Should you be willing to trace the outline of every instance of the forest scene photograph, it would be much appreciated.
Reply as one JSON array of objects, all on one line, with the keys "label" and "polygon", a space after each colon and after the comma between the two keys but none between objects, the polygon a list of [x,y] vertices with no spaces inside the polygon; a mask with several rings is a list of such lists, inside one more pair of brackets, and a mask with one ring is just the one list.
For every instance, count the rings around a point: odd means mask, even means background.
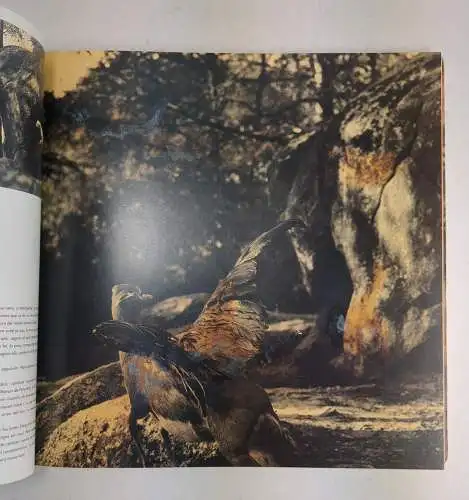
[{"label": "forest scene photograph", "polygon": [[444,197],[443,168],[442,58],[438,53],[269,54],[82,51],[46,53],[41,196],[42,216],[36,452],[36,464],[63,467],[163,467],[248,466],[396,468],[442,469],[445,458]]},{"label": "forest scene photograph", "polygon": [[42,100],[42,66],[44,55],[43,49],[39,42],[17,26],[0,19],[0,187],[14,189],[40,196],[40,175],[41,151],[43,139],[42,130],[43,111]]}]

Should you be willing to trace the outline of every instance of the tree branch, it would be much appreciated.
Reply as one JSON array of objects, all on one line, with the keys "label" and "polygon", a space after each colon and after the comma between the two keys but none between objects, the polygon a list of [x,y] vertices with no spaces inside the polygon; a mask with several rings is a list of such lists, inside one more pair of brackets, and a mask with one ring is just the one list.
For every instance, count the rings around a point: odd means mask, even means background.
[{"label": "tree branch", "polygon": [[241,130],[238,128],[222,124],[210,118],[196,117],[179,106],[168,102],[168,107],[180,114],[180,115],[194,123],[205,126],[214,128],[221,131],[221,132],[241,137],[247,137],[264,142],[275,142],[282,145],[288,144],[288,137],[284,134],[266,135],[258,132],[245,130]]}]

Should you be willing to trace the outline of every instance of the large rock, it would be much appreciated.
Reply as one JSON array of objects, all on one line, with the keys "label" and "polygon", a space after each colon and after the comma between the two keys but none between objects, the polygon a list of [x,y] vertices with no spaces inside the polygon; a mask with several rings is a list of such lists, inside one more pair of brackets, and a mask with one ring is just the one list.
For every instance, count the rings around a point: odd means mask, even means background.
[{"label": "large rock", "polygon": [[388,366],[426,345],[429,349],[418,361],[435,370],[442,370],[442,193],[441,60],[438,55],[429,54],[411,58],[363,93],[327,129],[304,142],[286,163],[297,170],[290,192],[286,215],[302,215],[311,229],[309,234],[293,236],[293,241],[302,269],[304,283],[321,307],[321,328],[325,328],[327,311],[336,305],[347,310],[344,334],[344,359],[357,375],[379,374]]},{"label": "large rock", "polygon": [[162,301],[158,302],[142,311],[142,321],[158,324],[161,328],[174,329],[182,327],[195,321],[201,312],[210,295],[207,293],[195,293],[187,295],[175,297],[171,297]]},{"label": "large rock", "polygon": [[43,138],[41,122],[43,118],[42,87],[42,74],[41,67],[43,55],[42,51],[33,53],[16,46],[5,46],[0,53],[0,114],[2,118],[2,154],[0,160],[0,185],[39,195],[40,191],[40,159]]},{"label": "large rock", "polygon": [[[65,467],[136,467],[140,466],[131,438],[128,425],[129,401],[127,395],[107,401],[78,412],[58,426],[50,436],[42,452],[37,455],[37,465]],[[215,443],[199,442],[191,426],[181,423],[161,421],[172,437],[177,464],[188,466],[213,465],[226,465],[226,461],[221,456]],[[169,457],[163,448],[159,422],[150,415],[141,425],[141,439],[148,465],[155,467],[172,465]]]},{"label": "large rock", "polygon": [[125,393],[122,374],[119,363],[114,362],[74,378],[63,385],[49,396],[38,402],[36,413],[36,450],[40,452],[51,433],[61,424],[77,412],[107,400],[112,399]]}]

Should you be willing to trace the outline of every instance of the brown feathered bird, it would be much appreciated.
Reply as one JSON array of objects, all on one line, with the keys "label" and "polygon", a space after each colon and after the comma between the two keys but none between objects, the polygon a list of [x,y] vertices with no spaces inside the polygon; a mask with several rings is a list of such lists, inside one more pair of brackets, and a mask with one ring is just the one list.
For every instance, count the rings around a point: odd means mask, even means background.
[{"label": "brown feathered bird", "polygon": [[257,279],[260,255],[266,246],[272,244],[288,230],[294,227],[304,227],[304,223],[296,219],[289,219],[278,224],[273,228],[263,233],[243,249],[233,268],[224,279],[222,279],[206,303],[201,313],[196,321],[178,333],[179,344],[187,351],[197,352],[217,362],[219,368],[229,373],[238,374],[249,364],[258,359],[264,359],[264,337],[268,327],[266,311],[258,294]]},{"label": "brown feathered bird", "polygon": [[[141,338],[138,333],[142,331],[143,326],[134,331],[134,325],[139,323],[142,310],[153,300],[152,296],[141,292],[139,287],[125,284],[112,287],[112,302],[111,307],[113,320],[126,321],[127,330],[123,333],[130,334],[132,338],[116,339],[109,342],[119,349],[119,357],[125,385],[130,400],[129,429],[141,462],[145,467],[145,459],[138,433],[137,420],[143,418],[150,412],[159,420],[160,418],[190,423],[198,436],[205,441],[212,436],[204,426],[197,397],[193,392],[188,391],[181,377],[183,366],[179,367],[170,359],[159,359],[152,356],[154,347],[151,343],[156,333],[150,333],[145,345],[140,346],[136,344]],[[104,322],[93,331],[105,341],[107,335],[118,335],[117,322]],[[169,453],[169,458],[174,461],[172,444],[168,431],[161,425],[160,430],[163,440],[165,451]],[[165,330],[158,329],[161,341],[168,343],[173,339]],[[150,355],[145,355],[146,350]]]},{"label": "brown feathered bird", "polygon": [[[94,333],[119,350],[131,353],[123,365],[132,408],[129,421],[131,432],[144,464],[144,457],[135,421],[150,411],[157,417],[190,422],[203,439],[214,439],[218,442],[220,451],[232,465],[292,465],[295,457],[295,445],[290,435],[282,426],[264,389],[258,385],[241,376],[230,376],[217,369],[214,362],[195,353],[186,352],[178,344],[178,340],[170,334],[153,326],[136,325],[120,321],[108,321],[98,326]],[[167,449],[171,449],[172,444],[166,429],[161,430]],[[139,359],[129,361],[133,356]]]},{"label": "brown feathered bird", "polygon": [[[242,376],[244,368],[262,356],[263,337],[267,328],[265,310],[257,295],[256,279],[259,256],[263,249],[286,230],[303,223],[288,219],[260,236],[244,248],[234,267],[225,279],[221,280],[196,321],[175,336],[157,326],[139,325],[139,316],[151,296],[143,295],[137,286],[119,285],[113,287],[113,320],[98,325],[92,333],[119,349],[124,378],[131,405],[129,425],[143,463],[144,459],[135,421],[151,411],[155,416],[190,422],[199,435],[210,433],[219,443],[220,450],[231,463],[237,465],[288,465],[294,453],[294,445],[288,433],[283,429],[266,393],[260,386],[249,381]],[[162,429],[165,446],[171,446],[168,433]]]}]

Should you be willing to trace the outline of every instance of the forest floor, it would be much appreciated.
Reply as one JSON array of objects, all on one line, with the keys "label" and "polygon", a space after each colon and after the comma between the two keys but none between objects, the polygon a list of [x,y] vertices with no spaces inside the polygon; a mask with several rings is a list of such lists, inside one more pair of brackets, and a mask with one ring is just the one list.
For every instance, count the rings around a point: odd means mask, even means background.
[{"label": "forest floor", "polygon": [[302,466],[329,467],[346,466],[351,467],[400,468],[441,468],[444,454],[444,406],[441,400],[441,384],[435,381],[424,383],[403,384],[386,392],[374,385],[299,389],[291,388],[275,388],[268,391],[275,409],[282,420],[287,426],[301,448]]},{"label": "forest floor", "polygon": [[[442,469],[444,452],[444,406],[442,402],[441,379],[426,379],[384,389],[374,385],[292,388],[277,387],[267,390],[277,413],[294,438],[299,448],[299,466],[306,467],[406,468]],[[127,396],[122,396],[75,414],[55,431],[44,455],[40,457],[40,463],[48,465],[133,467],[139,464],[126,437],[122,441],[122,435],[127,432]],[[187,442],[183,429],[173,428],[175,443],[181,459],[187,466],[216,465],[227,465],[212,446]],[[165,466],[165,457],[158,451],[158,429],[151,421],[152,417],[147,417],[144,431],[153,443],[152,453],[160,453],[154,460],[155,465]],[[71,378],[53,383],[40,382],[39,393],[43,395],[49,394]],[[104,459],[97,448],[104,447],[102,428],[108,433],[105,449],[127,448],[125,452],[118,450],[112,459],[107,450]],[[102,424],[103,417],[111,420],[110,428]],[[94,458],[91,462],[88,458],[91,449]],[[77,445],[84,439],[84,444]]]}]

